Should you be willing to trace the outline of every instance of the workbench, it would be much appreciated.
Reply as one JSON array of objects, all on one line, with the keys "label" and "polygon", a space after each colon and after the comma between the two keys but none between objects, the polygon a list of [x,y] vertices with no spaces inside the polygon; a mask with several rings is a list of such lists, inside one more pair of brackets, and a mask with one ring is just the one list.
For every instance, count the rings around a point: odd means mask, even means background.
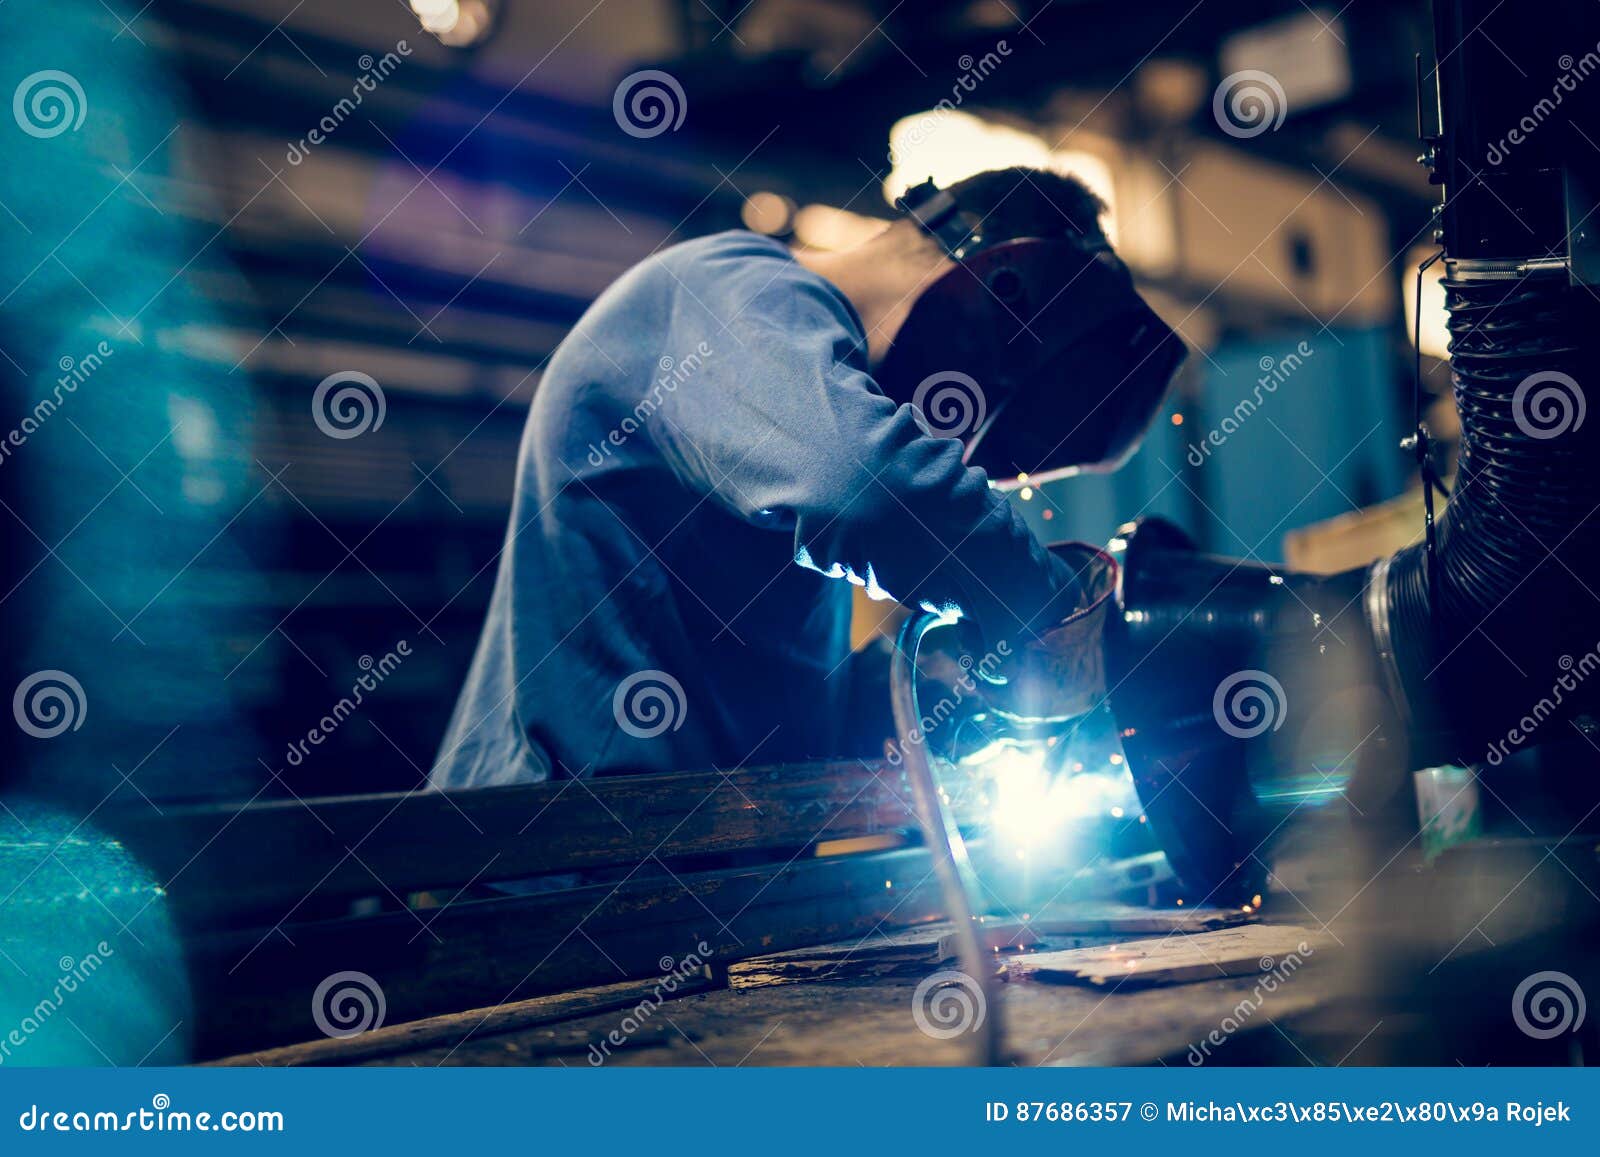
[{"label": "workbench", "polygon": [[[635,1035],[606,1064],[695,1066],[782,1065],[827,1066],[961,1065],[968,1062],[961,1041],[928,1039],[909,1016],[916,983],[908,979],[803,983],[758,992],[722,990],[689,996],[661,1008],[661,1025]],[[1086,989],[1012,984],[1004,992],[1009,1042],[1018,1064],[1125,1065],[1181,1061],[1191,1042],[1203,1038],[1251,992],[1253,980],[1232,979],[1164,989],[1108,994]],[[589,1065],[591,1044],[617,1025],[614,1011],[467,1041],[460,1046],[428,1048],[362,1063],[433,1065]],[[1287,996],[1247,1030],[1272,1032],[1271,1021],[1316,1007],[1319,998],[1309,988]]]},{"label": "workbench", "polygon": [[[61,923],[82,907],[92,928],[116,917],[119,959],[186,984],[189,1010],[155,1027],[158,1036],[182,1017],[190,1059],[203,1063],[591,1065],[592,1053],[691,951],[703,957],[694,974],[599,1059],[606,1065],[937,1065],[971,1063],[967,1037],[928,1035],[911,1015],[920,984],[955,965],[941,900],[899,767],[850,761],[495,788],[104,812],[60,842],[22,833],[3,848],[33,907]],[[1526,838],[1456,848],[1435,862],[1384,854],[1382,879],[1362,865],[1350,900],[1320,905],[1301,884],[1227,919],[1266,928],[1293,923],[1334,940],[1263,1000],[1256,976],[1200,973],[1169,984],[1048,980],[1031,968],[1037,951],[1066,952],[1163,936],[1075,923],[1094,900],[1064,897],[1056,909],[1031,915],[1040,944],[1008,944],[995,954],[1009,978],[999,988],[1008,1060],[1023,1064],[1190,1064],[1189,1048],[1217,1029],[1225,1040],[1203,1058],[1208,1063],[1439,1063],[1562,1059],[1512,1025],[1510,994],[1536,968],[1560,969],[1592,985],[1597,840]],[[349,1037],[332,1034],[317,999],[347,975],[381,989],[382,1015]],[[529,878],[555,885],[540,892],[510,887]]]},{"label": "workbench", "polygon": [[[323,1040],[228,1058],[226,1064],[280,1064],[670,1066],[806,1065],[811,1066],[959,1065],[971,1062],[964,1034],[929,1035],[912,1013],[925,979],[954,962],[937,960],[939,945],[949,945],[953,928],[943,922],[741,962],[728,973],[714,968],[694,986],[656,1004],[654,981],[627,981],[533,999],[496,1010],[477,1010],[388,1027],[345,1040]],[[1275,1048],[1292,1053],[1301,1049],[1279,1025],[1330,1003],[1336,987],[1329,971],[1306,968],[1264,997],[1259,974],[1151,986],[1044,983],[1023,974],[1031,953],[1007,954],[998,968],[1007,980],[1000,987],[1010,1060],[1021,1065],[1126,1065],[1181,1061],[1191,1044],[1224,1027],[1230,1040],[1264,1032],[1278,1034]],[[1163,937],[1052,936],[1040,949],[1149,942]]]}]

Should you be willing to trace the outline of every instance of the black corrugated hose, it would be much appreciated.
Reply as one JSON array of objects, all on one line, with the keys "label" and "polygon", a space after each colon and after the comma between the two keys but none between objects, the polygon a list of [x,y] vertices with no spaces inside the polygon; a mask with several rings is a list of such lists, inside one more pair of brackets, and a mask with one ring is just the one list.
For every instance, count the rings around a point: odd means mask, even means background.
[{"label": "black corrugated hose", "polygon": [[[1600,318],[1593,296],[1569,285],[1564,268],[1480,280],[1452,261],[1446,282],[1454,390],[1462,425],[1457,477],[1451,500],[1438,526],[1434,582],[1438,605],[1431,614],[1427,551],[1421,543],[1396,555],[1388,568],[1389,617],[1398,674],[1412,715],[1414,754],[1421,761],[1483,758],[1483,747],[1522,717],[1581,656],[1600,643],[1600,518],[1600,418],[1588,418],[1584,385],[1598,379],[1589,354]],[[1565,699],[1563,715],[1600,693],[1598,685]]]}]

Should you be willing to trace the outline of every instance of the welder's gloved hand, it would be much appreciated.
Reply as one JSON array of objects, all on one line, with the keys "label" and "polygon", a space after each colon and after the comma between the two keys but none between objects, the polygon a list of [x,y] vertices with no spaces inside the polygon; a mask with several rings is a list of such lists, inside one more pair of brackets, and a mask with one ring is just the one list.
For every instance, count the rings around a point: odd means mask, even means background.
[{"label": "welder's gloved hand", "polygon": [[1084,716],[1101,704],[1108,690],[1105,663],[1104,631],[1114,600],[1118,566],[1106,552],[1081,542],[1050,545],[1050,552],[1068,565],[1078,581],[1074,602],[1057,622],[1019,647],[1012,645],[999,663],[974,664],[973,671],[981,682],[988,709],[1007,723],[1024,726],[1061,722]]}]

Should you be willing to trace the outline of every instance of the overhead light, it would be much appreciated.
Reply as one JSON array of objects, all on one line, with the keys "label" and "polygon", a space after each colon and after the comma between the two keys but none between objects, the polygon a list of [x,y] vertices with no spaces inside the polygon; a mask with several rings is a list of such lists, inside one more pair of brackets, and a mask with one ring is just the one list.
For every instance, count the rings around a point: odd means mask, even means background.
[{"label": "overhead light", "polygon": [[897,120],[890,130],[889,142],[893,168],[884,183],[884,196],[891,203],[911,187],[930,178],[942,188],[984,171],[1020,166],[1046,170],[1079,178],[1107,204],[1105,223],[1108,238],[1115,243],[1115,184],[1110,166],[1099,157],[1082,151],[1054,149],[1037,134],[1006,125],[990,122],[961,110],[935,108]]},{"label": "overhead light", "polygon": [[460,11],[458,0],[410,0],[412,10],[426,30],[436,33],[451,28],[459,21]]},{"label": "overhead light", "polygon": [[1193,61],[1174,58],[1156,58],[1148,61],[1136,72],[1134,90],[1142,110],[1153,118],[1169,124],[1184,122],[1196,115],[1210,97],[1210,83],[1207,69]]},{"label": "overhead light", "polygon": [[489,0],[410,0],[410,7],[424,29],[435,36],[441,43],[454,47],[464,47],[481,42],[489,35],[493,21],[494,13]]},{"label": "overhead light", "polygon": [[741,221],[750,231],[770,236],[780,236],[789,232],[793,222],[795,207],[790,199],[778,193],[767,191],[760,191],[750,195],[741,207]]},{"label": "overhead light", "polygon": [[891,203],[913,186],[930,178],[941,188],[983,171],[1018,165],[1048,167],[1050,148],[1038,136],[1009,126],[990,123],[963,111],[936,108],[901,118],[890,129],[889,150],[894,167],[884,183],[884,197]]}]

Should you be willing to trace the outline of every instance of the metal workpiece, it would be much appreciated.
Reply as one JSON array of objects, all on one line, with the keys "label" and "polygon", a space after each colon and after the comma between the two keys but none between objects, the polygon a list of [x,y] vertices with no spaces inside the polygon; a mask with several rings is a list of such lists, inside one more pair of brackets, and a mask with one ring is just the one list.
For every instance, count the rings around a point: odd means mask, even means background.
[{"label": "metal workpiece", "polygon": [[1239,902],[1261,892],[1274,846],[1293,822],[1322,812],[1344,817],[1353,800],[1363,812],[1385,804],[1401,784],[1406,758],[1404,729],[1382,680],[1377,651],[1362,610],[1366,568],[1331,576],[1301,574],[1265,565],[1204,555],[1173,525],[1154,519],[1123,528],[1111,545],[1122,566],[1117,609],[1106,631],[1110,700],[1141,801],[1159,842],[1196,902]]}]

